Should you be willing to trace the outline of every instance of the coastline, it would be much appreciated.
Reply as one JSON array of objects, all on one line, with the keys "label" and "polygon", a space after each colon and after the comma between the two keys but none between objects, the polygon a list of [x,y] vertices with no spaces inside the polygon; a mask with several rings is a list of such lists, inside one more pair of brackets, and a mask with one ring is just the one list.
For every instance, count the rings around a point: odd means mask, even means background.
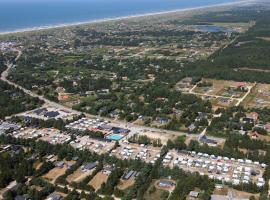
[{"label": "coastline", "polygon": [[152,17],[162,15],[178,13],[185,12],[190,12],[196,10],[200,10],[205,9],[206,11],[211,8],[220,8],[230,6],[234,6],[246,4],[251,3],[258,2],[258,0],[238,0],[240,1],[226,3],[216,4],[206,6],[202,6],[187,8],[178,9],[165,11],[153,12],[141,14],[123,16],[121,17],[115,17],[92,20],[83,21],[71,23],[65,23],[53,25],[49,25],[36,27],[27,28],[19,29],[12,31],[6,31],[0,32],[0,36],[19,33],[24,33],[36,31],[48,30],[52,29],[70,27],[84,25],[88,25],[101,23],[108,22],[126,20],[137,18],[148,17]]}]

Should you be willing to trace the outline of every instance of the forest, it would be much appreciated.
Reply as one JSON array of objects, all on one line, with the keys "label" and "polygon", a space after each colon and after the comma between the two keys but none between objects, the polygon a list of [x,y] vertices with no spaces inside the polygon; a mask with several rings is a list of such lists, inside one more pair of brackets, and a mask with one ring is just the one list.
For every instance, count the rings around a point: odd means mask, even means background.
[{"label": "forest", "polygon": [[4,117],[19,113],[24,111],[33,109],[38,107],[42,105],[42,103],[38,98],[34,98],[27,95],[22,91],[19,89],[13,87],[2,81],[0,81],[0,119],[3,119]]}]

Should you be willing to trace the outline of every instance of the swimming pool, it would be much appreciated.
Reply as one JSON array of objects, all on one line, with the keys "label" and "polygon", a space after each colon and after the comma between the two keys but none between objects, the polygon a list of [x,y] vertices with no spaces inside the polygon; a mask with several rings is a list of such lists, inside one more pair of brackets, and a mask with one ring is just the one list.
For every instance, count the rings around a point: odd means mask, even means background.
[{"label": "swimming pool", "polygon": [[112,134],[108,136],[107,135],[107,139],[115,141],[117,141],[123,138],[125,136],[118,134]]}]

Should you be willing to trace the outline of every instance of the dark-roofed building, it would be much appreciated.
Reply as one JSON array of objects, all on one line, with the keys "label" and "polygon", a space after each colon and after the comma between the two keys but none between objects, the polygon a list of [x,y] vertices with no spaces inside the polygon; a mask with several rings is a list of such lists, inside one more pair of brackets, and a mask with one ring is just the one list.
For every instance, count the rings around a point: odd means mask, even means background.
[{"label": "dark-roofed building", "polygon": [[60,162],[56,162],[55,165],[55,166],[59,168],[63,168],[65,163],[62,161],[58,161]]},{"label": "dark-roofed building", "polygon": [[21,195],[17,195],[14,199],[15,200],[27,200],[27,198],[26,197]]},{"label": "dark-roofed building", "polygon": [[130,130],[128,129],[121,128],[117,127],[113,127],[113,129],[112,127],[113,133],[118,134],[126,134],[130,132]]},{"label": "dark-roofed building", "polygon": [[84,171],[86,171],[94,169],[97,165],[97,163],[95,162],[90,162],[92,163],[87,163],[83,166],[82,167],[81,169]]},{"label": "dark-roofed building", "polygon": [[107,174],[109,174],[113,171],[114,167],[109,165],[107,166],[106,166],[102,169],[102,173]]},{"label": "dark-roofed building", "polygon": [[3,122],[1,123],[0,121],[0,134],[2,134],[6,132],[7,131],[13,130],[17,130],[21,128],[21,126],[17,124],[7,122]]},{"label": "dark-roofed building", "polygon": [[159,181],[158,185],[161,187],[171,187],[175,185],[176,184],[172,181],[166,180],[162,180],[160,181]]},{"label": "dark-roofed building", "polygon": [[63,197],[59,194],[58,194],[53,193],[49,195],[46,200],[61,200],[62,198]]},{"label": "dark-roofed building", "polygon": [[196,128],[197,127],[193,124],[189,125],[191,126],[188,126],[189,131],[194,131]]},{"label": "dark-roofed building", "polygon": [[255,122],[253,118],[244,117],[242,120],[243,123],[246,124],[253,124],[253,126]]},{"label": "dark-roofed building", "polygon": [[45,108],[40,108],[33,111],[33,113],[36,113],[34,114],[39,115],[44,112],[47,112],[47,109]]},{"label": "dark-roofed building", "polygon": [[211,139],[210,140],[207,136],[203,135],[203,136],[199,138],[199,140],[200,142],[212,145],[217,145],[217,142],[215,140]]},{"label": "dark-roofed building", "polygon": [[106,124],[102,124],[104,125],[100,125],[98,128],[101,130],[103,130],[110,131],[112,128],[112,126]]},{"label": "dark-roofed building", "polygon": [[123,180],[127,180],[131,178],[131,177],[136,175],[138,173],[135,171],[132,170],[125,172],[122,177]]},{"label": "dark-roofed building", "polygon": [[13,153],[14,151],[15,154],[19,154],[19,153],[24,151],[22,147],[23,146],[17,145],[13,145],[11,149]]},{"label": "dark-roofed building", "polygon": [[49,111],[51,112],[47,112],[43,115],[48,118],[53,118],[57,117],[60,113],[57,111]]}]

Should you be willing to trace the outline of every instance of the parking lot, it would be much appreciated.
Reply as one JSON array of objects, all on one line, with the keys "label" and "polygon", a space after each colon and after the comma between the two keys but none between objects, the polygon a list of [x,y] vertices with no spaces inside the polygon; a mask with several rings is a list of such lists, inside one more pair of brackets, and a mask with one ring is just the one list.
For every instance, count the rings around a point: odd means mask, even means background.
[{"label": "parking lot", "polygon": [[87,149],[94,152],[98,154],[101,154],[106,153],[111,151],[111,150],[114,146],[115,142],[106,140],[99,139],[101,140],[90,138],[87,136],[77,136],[75,141],[70,142],[70,143],[73,147],[81,150],[86,149]]},{"label": "parking lot", "polygon": [[53,107],[49,106],[45,106],[38,108],[34,110],[29,111],[18,114],[17,116],[25,116],[40,119],[46,120],[50,119],[54,119],[71,120],[75,115],[76,117],[76,114],[67,110]]},{"label": "parking lot", "polygon": [[19,130],[21,127],[21,125],[13,123],[2,121],[0,119],[0,135],[6,132],[7,131],[12,130],[10,129],[15,130]]},{"label": "parking lot", "polygon": [[48,128],[38,129],[30,127],[31,128],[22,128],[22,129],[18,131],[15,131],[11,134],[16,138],[23,138],[28,139],[37,138],[40,140],[46,141],[53,144],[61,144],[67,142],[69,142],[71,138],[68,134],[57,129],[52,128]]},{"label": "parking lot", "polygon": [[194,172],[198,172],[202,175],[208,175],[212,179],[216,179],[225,182],[231,183],[234,185],[238,185],[242,183],[246,183],[246,184],[251,182],[255,183],[260,187],[266,183],[262,177],[266,165],[255,161],[239,159],[217,156],[194,152],[184,152],[170,151],[163,160],[163,165],[171,167],[177,166],[181,168],[186,171]]},{"label": "parking lot", "polygon": [[97,118],[92,119],[86,118],[82,118],[78,120],[67,125],[66,126],[67,129],[80,131],[83,132],[89,130],[87,131],[95,132],[99,132],[103,133],[105,138],[110,139],[108,140],[116,141],[120,140],[128,135],[130,131],[128,129],[114,126],[107,121]]},{"label": "parking lot", "polygon": [[122,142],[118,148],[114,150],[113,149],[111,154],[115,156],[120,159],[140,159],[148,163],[150,163],[154,164],[156,160],[160,157],[160,148],[156,147],[140,145],[136,144],[131,144]]}]

